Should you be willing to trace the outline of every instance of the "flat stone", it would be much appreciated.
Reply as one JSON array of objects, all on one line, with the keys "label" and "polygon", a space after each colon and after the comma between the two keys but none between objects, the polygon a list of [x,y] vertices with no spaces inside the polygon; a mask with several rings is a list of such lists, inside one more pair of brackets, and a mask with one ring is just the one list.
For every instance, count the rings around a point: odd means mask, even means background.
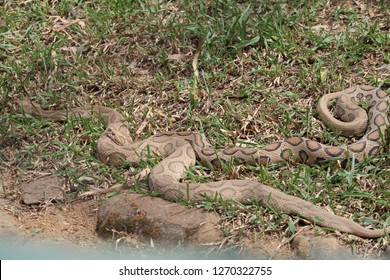
[{"label": "flat stone", "polygon": [[80,177],[79,177],[77,181],[83,184],[90,185],[94,185],[96,180],[92,177],[86,176],[82,176]]},{"label": "flat stone", "polygon": [[161,244],[199,244],[210,243],[220,241],[223,237],[222,232],[218,229],[218,225],[220,218],[216,213],[203,211],[204,210],[169,202],[159,198],[135,194],[125,193],[112,197],[101,205],[98,214],[97,231],[99,235],[111,237],[113,228],[117,231],[123,231],[137,235],[146,240],[150,239]]},{"label": "flat stone", "polygon": [[255,239],[252,238],[244,240],[240,249],[240,255],[245,259],[269,260],[274,259],[295,259],[296,257],[292,251],[289,246],[280,246],[280,239],[274,237],[274,236],[266,234],[261,234]]},{"label": "flat stone", "polygon": [[384,251],[383,254],[383,258],[387,260],[390,260],[390,245],[388,245]]},{"label": "flat stone", "polygon": [[24,203],[29,204],[36,204],[51,200],[59,200],[63,199],[63,191],[61,185],[56,177],[52,176],[45,176],[47,177],[40,178],[26,183],[22,183],[19,188],[19,190],[21,193],[21,199]]},{"label": "flat stone", "polygon": [[351,259],[357,258],[352,254],[351,250],[341,244],[335,237],[331,236],[312,236],[298,235],[293,239],[292,244],[295,249],[296,254],[299,259],[315,259],[328,260]]}]

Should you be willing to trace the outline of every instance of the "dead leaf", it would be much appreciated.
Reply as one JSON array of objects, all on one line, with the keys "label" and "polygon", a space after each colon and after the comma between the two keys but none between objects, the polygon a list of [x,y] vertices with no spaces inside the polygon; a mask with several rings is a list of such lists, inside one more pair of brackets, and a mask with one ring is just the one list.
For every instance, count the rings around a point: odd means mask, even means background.
[{"label": "dead leaf", "polygon": [[151,111],[150,109],[146,115],[145,119],[144,119],[139,127],[135,133],[138,137],[140,133],[141,133],[148,123],[148,118],[150,117]]},{"label": "dead leaf", "polygon": [[60,24],[56,24],[52,29],[59,32],[64,30],[70,26],[76,24],[80,25],[80,26],[83,30],[85,27],[85,21],[80,19],[71,20],[69,21],[65,19],[59,17],[55,17],[57,18],[53,21],[58,22],[58,21],[62,22]]},{"label": "dead leaf", "polygon": [[326,31],[330,30],[330,27],[327,25],[323,25],[319,24],[321,25],[316,25],[311,27],[311,30],[314,32],[319,32],[323,30],[327,30]]},{"label": "dead leaf", "polygon": [[363,3],[357,0],[352,1],[358,6],[360,6],[358,7],[362,10],[360,11],[366,11],[366,5]]},{"label": "dead leaf", "polygon": [[59,49],[63,51],[68,51],[73,53],[77,53],[78,49],[77,47],[63,47]]},{"label": "dead leaf", "polygon": [[205,39],[204,37],[198,44],[196,51],[193,58],[192,63],[194,74],[194,81],[192,91],[192,95],[193,101],[198,101],[198,86],[199,76],[198,63],[198,59],[204,43]]},{"label": "dead leaf", "polygon": [[73,53],[76,54],[74,53],[80,52],[84,53],[90,50],[91,49],[90,45],[86,45],[78,47],[73,46],[67,47],[61,47],[60,50]]},{"label": "dead leaf", "polygon": [[167,56],[167,60],[184,60],[188,57],[186,55],[182,54],[172,54]]}]

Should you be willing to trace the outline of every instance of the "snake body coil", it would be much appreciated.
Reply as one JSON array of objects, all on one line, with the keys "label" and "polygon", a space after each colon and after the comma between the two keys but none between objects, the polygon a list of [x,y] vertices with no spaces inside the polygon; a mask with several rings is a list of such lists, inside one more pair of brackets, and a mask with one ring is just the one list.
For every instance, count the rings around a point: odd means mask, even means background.
[{"label": "snake body coil", "polygon": [[[197,159],[203,164],[219,165],[224,162],[237,158],[251,165],[259,164],[263,165],[288,160],[293,160],[310,164],[336,158],[343,160],[353,159],[359,161],[377,154],[383,145],[382,139],[389,122],[387,118],[389,96],[384,91],[370,86],[356,86],[343,91],[329,94],[322,97],[319,102],[317,108],[320,116],[324,121],[348,136],[365,133],[359,141],[343,147],[328,146],[312,140],[301,137],[288,138],[268,145],[262,148],[249,148],[235,147],[217,150],[213,148],[204,136],[198,133],[188,132],[167,132],[158,134],[140,142],[132,142],[125,119],[115,110],[101,106],[95,106],[89,109],[81,108],[54,111],[42,110],[37,104],[26,101],[21,102],[22,110],[28,114],[54,120],[62,120],[72,115],[89,116],[93,114],[102,116],[106,125],[106,129],[98,141],[97,152],[100,160],[105,163],[119,165],[126,161],[133,165],[137,165],[146,152],[159,153],[164,158],[152,170],[149,177],[149,187],[160,194],[164,198],[171,201],[185,200],[190,201],[198,201],[203,199],[205,195],[213,197],[217,194],[226,200],[232,199],[243,203],[258,200],[264,205],[268,205],[275,209],[288,214],[296,214],[320,225],[367,238],[375,238],[390,234],[390,228],[373,230],[367,229],[353,221],[336,215],[300,198],[288,195],[273,188],[252,180],[230,180],[207,183],[196,183],[192,184],[180,183],[179,180],[188,167],[195,165]],[[330,113],[327,107],[328,102],[333,99],[338,99],[335,110],[341,120],[335,119]],[[368,103],[369,108],[368,113],[357,105],[359,100]]]}]

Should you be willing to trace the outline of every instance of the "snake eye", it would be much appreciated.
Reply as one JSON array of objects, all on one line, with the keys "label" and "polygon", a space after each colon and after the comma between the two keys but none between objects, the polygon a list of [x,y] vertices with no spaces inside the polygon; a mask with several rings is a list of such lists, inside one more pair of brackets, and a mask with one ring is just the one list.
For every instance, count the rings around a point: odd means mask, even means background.
[{"label": "snake eye", "polygon": [[125,142],[123,138],[118,136],[117,133],[116,133],[111,129],[109,127],[106,131],[106,135],[116,144],[122,146],[124,145],[124,141]]}]

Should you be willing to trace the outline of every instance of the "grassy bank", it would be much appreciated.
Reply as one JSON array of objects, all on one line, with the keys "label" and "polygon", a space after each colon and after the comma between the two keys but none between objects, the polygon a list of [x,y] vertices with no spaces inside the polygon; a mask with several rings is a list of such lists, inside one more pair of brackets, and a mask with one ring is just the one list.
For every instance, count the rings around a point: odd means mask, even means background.
[{"label": "grassy bank", "polygon": [[[104,128],[99,119],[70,120],[62,123],[26,117],[15,112],[16,101],[28,97],[46,108],[57,109],[97,104],[115,108],[125,116],[129,123],[129,129],[135,140],[144,139],[160,131],[177,131],[192,130],[204,133],[216,148],[231,146],[245,142],[261,146],[290,136],[302,136],[325,143],[340,145],[352,140],[340,137],[319,120],[315,110],[317,100],[326,93],[341,90],[355,84],[366,84],[380,87],[386,91],[390,85],[390,23],[388,17],[390,9],[388,1],[312,1],[119,1],[4,1],[0,9],[0,171],[8,177],[4,191],[12,193],[21,181],[50,173],[67,179],[67,197],[72,198],[88,188],[78,180],[83,176],[94,177],[97,187],[106,187],[125,182],[129,175],[126,170],[105,165],[98,161],[95,154],[96,142]],[[213,172],[201,167],[195,168],[187,175],[195,181],[207,180],[212,181],[236,177],[256,179],[292,195],[300,197],[363,224],[379,228],[390,224],[390,174],[389,147],[388,143],[383,153],[356,166],[341,170],[335,163],[321,166],[287,163],[269,167],[232,166]],[[202,206],[220,211],[224,217],[226,237],[233,243],[244,235],[256,239],[265,234],[287,241],[303,226],[300,219],[254,205],[247,207],[235,204],[205,201]],[[335,233],[359,253],[367,254],[387,246],[389,239],[363,240]],[[320,234],[328,230],[315,227]],[[197,76],[194,71],[194,62],[199,72]],[[147,188],[142,181],[138,187]],[[193,58],[198,49],[199,58]]]}]

